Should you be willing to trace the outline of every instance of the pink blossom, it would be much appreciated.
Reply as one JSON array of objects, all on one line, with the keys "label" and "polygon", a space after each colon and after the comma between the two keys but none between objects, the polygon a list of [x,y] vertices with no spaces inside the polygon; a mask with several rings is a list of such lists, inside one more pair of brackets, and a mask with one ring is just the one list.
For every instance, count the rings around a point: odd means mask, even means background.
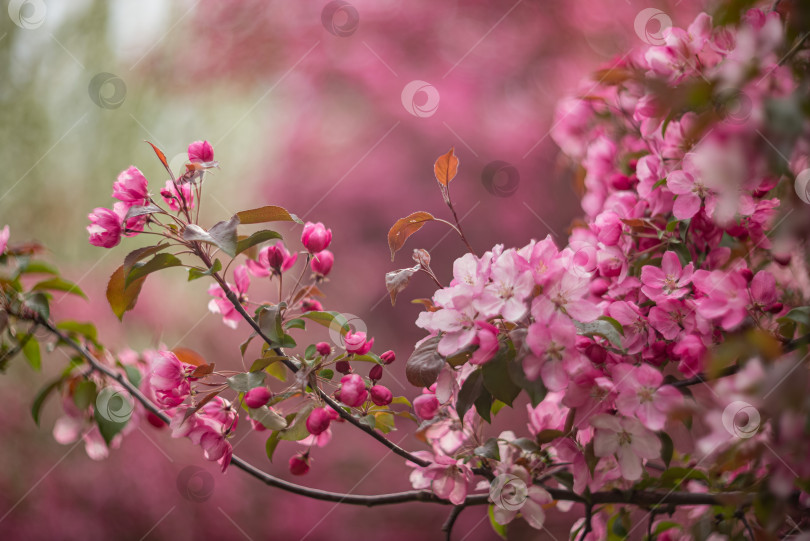
[{"label": "pink blossom", "polygon": [[392,392],[386,387],[382,385],[374,385],[370,390],[370,396],[373,403],[378,406],[386,406],[392,403],[393,397]]},{"label": "pink blossom", "polygon": [[499,331],[497,327],[485,321],[476,321],[477,332],[472,344],[479,346],[473,353],[469,362],[478,365],[483,364],[489,361],[495,356],[499,349],[498,335]]},{"label": "pink blossom", "polygon": [[777,299],[776,282],[774,275],[766,271],[759,271],[752,279],[750,285],[750,293],[752,309],[763,311],[767,311],[773,306]]},{"label": "pink blossom", "polygon": [[546,395],[546,398],[535,407],[527,403],[527,409],[529,418],[528,427],[532,435],[536,436],[541,432],[545,430],[563,430],[568,412],[568,408],[560,407],[560,403],[563,396],[563,392],[551,392]]},{"label": "pink blossom", "polygon": [[310,265],[313,272],[321,276],[327,276],[331,271],[334,261],[334,256],[330,250],[323,250],[313,255]]},{"label": "pink blossom", "polygon": [[434,394],[422,394],[414,399],[413,402],[414,411],[419,418],[423,420],[429,420],[434,418],[438,412],[440,405],[438,400]]},{"label": "pink blossom", "polygon": [[367,341],[367,336],[365,332],[348,332],[344,338],[344,344],[347,352],[351,354],[364,355],[370,351],[373,345],[374,339]]},{"label": "pink blossom", "polygon": [[[208,294],[216,297],[208,303],[209,312],[221,314],[225,325],[230,327],[236,329],[242,317],[230,301],[221,287],[216,284],[212,284],[208,290]],[[247,268],[243,265],[239,265],[234,269],[235,287],[228,283],[227,286],[236,295],[240,302],[246,301],[246,294],[250,284],[250,279],[248,275]]]},{"label": "pink blossom", "polygon": [[589,293],[589,278],[585,276],[579,276],[565,271],[559,280],[552,283],[543,295],[536,297],[532,305],[532,314],[537,322],[547,321],[556,313],[564,314],[574,319],[584,322],[592,321],[602,313],[595,304],[585,298]]},{"label": "pink blossom", "polygon": [[500,315],[507,321],[516,322],[523,318],[529,310],[524,301],[531,293],[535,284],[531,273],[527,271],[520,271],[513,257],[515,252],[509,252],[501,255],[491,268],[490,278],[491,282],[486,285],[478,298],[473,301],[474,306],[482,316],[488,318]]},{"label": "pink blossom", "polygon": [[697,214],[701,207],[702,201],[712,193],[704,183],[700,177],[698,172],[688,156],[684,160],[683,169],[674,171],[669,174],[667,178],[667,185],[670,191],[678,196],[675,200],[673,211],[674,216],[680,220],[685,220],[691,218]]},{"label": "pink blossom", "polygon": [[310,434],[317,436],[324,432],[328,429],[331,422],[331,418],[326,408],[314,408],[306,420],[306,427]]},{"label": "pink blossom", "polygon": [[368,394],[365,383],[362,377],[356,374],[349,374],[342,377],[339,393],[339,400],[348,406],[353,407],[359,407],[366,401]]},{"label": "pink blossom", "polygon": [[144,205],[148,196],[148,182],[140,170],[132,165],[118,175],[117,180],[113,185],[113,192],[112,196],[120,201],[125,203],[129,206],[134,205]]},{"label": "pink blossom", "polygon": [[314,299],[310,298],[305,298],[301,300],[302,311],[304,312],[319,311],[323,311],[323,307],[320,302]]},{"label": "pink blossom", "polygon": [[594,415],[590,420],[590,424],[596,429],[594,435],[594,454],[598,457],[604,457],[616,454],[622,476],[626,479],[632,481],[638,480],[642,474],[642,460],[659,458],[661,449],[661,443],[657,436],[646,428],[637,419],[604,414]]},{"label": "pink blossom", "polygon": [[172,211],[178,212],[183,207],[190,209],[194,208],[194,195],[191,183],[184,183],[180,184],[180,191],[178,191],[175,182],[171,180],[167,180],[164,189],[160,191],[161,196]]},{"label": "pink blossom", "polygon": [[252,275],[259,277],[265,277],[270,276],[273,272],[278,273],[287,271],[294,265],[298,257],[298,253],[294,253],[290,254],[282,242],[279,242],[274,245],[265,246],[259,252],[256,260],[248,259],[246,264]]},{"label": "pink blossom", "polygon": [[256,387],[246,392],[244,396],[245,404],[250,408],[256,409],[266,405],[272,396],[271,392],[266,387],[260,386],[262,387]]},{"label": "pink blossom", "polygon": [[316,350],[320,356],[326,356],[330,354],[332,350],[331,345],[326,342],[320,342],[316,344]]},{"label": "pink blossom", "polygon": [[178,407],[190,394],[190,386],[187,376],[189,368],[178,359],[175,354],[169,351],[160,351],[151,358],[148,380],[149,385],[153,392],[157,403],[164,409]]},{"label": "pink blossom", "polygon": [[662,257],[661,268],[653,265],[644,265],[641,270],[642,292],[655,302],[665,299],[674,299],[683,297],[689,290],[685,286],[691,283],[694,266],[691,261],[684,269],[677,254],[672,251],[667,251]]},{"label": "pink blossom", "polygon": [[628,353],[634,354],[642,351],[645,347],[653,342],[654,334],[651,330],[647,320],[642,314],[638,306],[634,303],[626,301],[618,301],[608,305],[607,314],[616,320],[622,325],[624,332],[622,339],[622,345],[627,349]]},{"label": "pink blossom", "polygon": [[309,459],[308,453],[304,453],[293,455],[289,460],[289,469],[292,474],[297,476],[304,475],[309,472],[310,468]]},{"label": "pink blossom", "polygon": [[392,350],[388,350],[380,355],[381,360],[387,365],[392,364],[396,359],[396,355],[394,351]]},{"label": "pink blossom", "polygon": [[411,483],[415,489],[421,489],[430,488],[437,497],[448,500],[455,505],[459,505],[465,501],[469,486],[472,482],[473,476],[472,469],[461,460],[455,460],[449,457],[441,455],[435,456],[423,451],[414,453],[419,457],[430,461],[429,466],[423,467],[410,463],[406,464],[415,468],[410,477]]},{"label": "pink blossom", "polygon": [[698,335],[690,334],[681,338],[675,345],[672,352],[675,357],[679,359],[678,370],[688,377],[693,377],[703,372],[704,368],[704,360],[707,349],[704,343]]},{"label": "pink blossom", "polygon": [[214,161],[214,152],[211,144],[207,141],[194,141],[188,147],[188,157],[191,162],[201,162],[206,163]]},{"label": "pink blossom", "polygon": [[719,320],[720,325],[726,330],[731,330],[738,326],[745,318],[747,314],[748,296],[746,280],[740,272],[732,270],[726,271],[711,271],[699,270],[694,273],[693,283],[702,296],[696,300],[699,315],[711,320]]},{"label": "pink blossom", "polygon": [[301,241],[305,248],[311,253],[315,254],[327,248],[331,242],[332,236],[331,230],[326,228],[321,222],[316,223],[307,222],[302,233]]},{"label": "pink blossom", "polygon": [[682,403],[682,396],[675,388],[669,385],[661,385],[663,381],[663,376],[659,370],[647,364],[642,364],[638,366],[622,363],[612,367],[611,372],[619,394],[615,402],[618,411],[625,416],[636,416],[648,429],[657,431],[663,429],[669,411]]},{"label": "pink blossom", "polygon": [[123,230],[122,225],[124,215],[120,215],[112,210],[104,208],[95,208],[92,213],[88,215],[91,225],[87,226],[87,230],[90,235],[89,242],[93,245],[98,247],[111,248],[119,244]]},{"label": "pink blossom", "polygon": [[623,225],[618,214],[610,211],[606,211],[596,216],[592,226],[597,235],[597,239],[602,243],[608,246],[613,246],[617,244],[621,236]]},{"label": "pink blossom", "polygon": [[527,378],[532,381],[536,380],[539,375],[548,389],[555,391],[564,389],[568,382],[568,374],[566,368],[572,358],[580,355],[575,349],[576,337],[576,328],[570,320],[564,317],[554,317],[551,322],[547,323],[536,322],[530,326],[526,338],[526,342],[534,355],[527,355],[523,361],[523,368]]},{"label": "pink blossom", "polygon": [[0,255],[3,254],[7,246],[8,241],[10,237],[10,229],[8,225],[5,225],[1,231],[0,229]]},{"label": "pink blossom", "polygon": [[684,302],[680,300],[662,300],[650,309],[648,317],[650,325],[654,328],[667,340],[674,340],[683,332],[691,332],[697,328],[702,332],[708,332],[709,324],[702,318],[697,317],[694,310],[695,305],[693,301]]},{"label": "pink blossom", "polygon": [[446,356],[452,355],[461,350],[471,345],[476,336],[475,320],[477,313],[471,305],[467,304],[463,309],[446,308],[433,312],[421,312],[415,325],[433,332],[444,332],[437,349],[440,354]]}]

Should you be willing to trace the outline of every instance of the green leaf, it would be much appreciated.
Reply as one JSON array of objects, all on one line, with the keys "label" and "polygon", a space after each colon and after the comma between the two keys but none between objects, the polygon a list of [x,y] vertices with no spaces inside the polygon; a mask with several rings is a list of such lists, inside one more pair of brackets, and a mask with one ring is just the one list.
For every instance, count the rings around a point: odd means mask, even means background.
[{"label": "green leaf", "polygon": [[148,215],[152,214],[156,212],[161,212],[160,208],[153,204],[147,204],[149,205],[137,206],[133,206],[129,208],[124,218],[123,222],[127,222],[129,219],[140,216]]},{"label": "green leaf", "polygon": [[317,349],[315,344],[311,344],[305,349],[304,358],[307,359],[314,359],[317,353]]},{"label": "green leaf", "polygon": [[20,340],[23,345],[22,350],[28,362],[34,370],[39,371],[41,370],[41,355],[39,343],[35,337],[31,335],[27,335],[20,338]]},{"label": "green leaf", "polygon": [[391,432],[391,431],[395,430],[395,424],[394,415],[388,412],[377,412],[373,414],[375,422],[375,428],[386,434]]},{"label": "green leaf", "polygon": [[460,389],[458,394],[456,408],[459,418],[463,420],[466,413],[472,406],[484,390],[482,374],[480,370],[476,370],[469,375]]},{"label": "green leaf", "polygon": [[124,268],[123,265],[118,267],[111,276],[107,286],[106,295],[111,308],[117,317],[122,320],[124,313],[134,308],[139,294],[145,278],[136,280],[127,286],[125,282]]},{"label": "green leaf", "polygon": [[72,320],[65,320],[60,322],[56,326],[57,328],[66,331],[71,334],[81,335],[95,343],[97,343],[97,329],[92,323],[86,322],[80,322]]},{"label": "green leaf", "polygon": [[272,410],[270,410],[266,405],[259,408],[249,408],[248,412],[250,417],[261,424],[268,429],[276,431],[284,429],[287,427],[287,422],[284,417]]},{"label": "green leaf", "polygon": [[619,321],[609,316],[604,315],[598,317],[597,320],[607,322],[613,326],[613,327],[619,335],[624,336],[624,331],[623,327]]},{"label": "green leaf", "polygon": [[32,416],[37,426],[39,426],[41,409],[45,401],[50,394],[60,386],[63,381],[63,378],[59,378],[52,381],[40,389],[34,399],[31,410]]},{"label": "green leaf", "polygon": [[131,383],[137,387],[140,387],[142,376],[139,370],[135,366],[129,365],[123,365],[123,368],[126,374],[128,379]]},{"label": "green leaf", "polygon": [[222,269],[222,265],[219,259],[215,259],[212,265],[212,267],[204,271],[194,268],[189,268],[189,272],[188,281],[192,281],[206,276],[210,276]]},{"label": "green leaf", "polygon": [[45,320],[49,319],[50,315],[50,312],[48,296],[44,293],[40,292],[30,293],[26,295],[25,306],[37,313]]},{"label": "green leaf", "polygon": [[100,432],[105,441],[108,446],[114,437],[116,435],[122,431],[126,426],[129,419],[123,422],[114,422],[104,417],[100,412],[100,408],[94,408],[94,417]]},{"label": "green leaf", "polygon": [[97,388],[95,382],[88,380],[83,380],[76,385],[73,394],[73,399],[76,406],[79,410],[85,410],[91,405],[95,403],[97,392]]},{"label": "green leaf", "polygon": [[675,231],[675,230],[678,226],[679,222],[678,220],[671,220],[666,226],[666,231],[671,233]]},{"label": "green leaf", "polygon": [[282,325],[281,308],[279,305],[265,305],[258,316],[258,323],[263,333],[272,341],[274,345],[280,345],[285,335]]},{"label": "green leaf", "polygon": [[345,316],[339,312],[331,311],[311,311],[301,315],[301,317],[311,320],[321,325],[331,329],[333,328],[340,331],[341,335],[345,335],[352,330],[351,326]]},{"label": "green leaf", "polygon": [[290,320],[283,326],[287,329],[295,328],[305,330],[306,326],[306,322],[303,319],[298,318]]},{"label": "green leaf", "polygon": [[489,423],[491,423],[491,416],[492,396],[485,388],[475,401],[474,405],[478,414],[485,420]]},{"label": "green leaf", "polygon": [[441,371],[445,365],[445,358],[438,353],[437,349],[441,336],[435,336],[424,341],[414,351],[406,362],[405,370],[408,381],[413,385],[419,387],[430,387],[437,379]]},{"label": "green leaf", "polygon": [[520,392],[520,387],[513,382],[509,375],[509,366],[508,355],[504,353],[499,353],[496,357],[483,365],[482,369],[484,386],[488,390],[492,393],[493,397],[505,403],[511,407],[514,400]]},{"label": "green leaf", "polygon": [[306,427],[306,420],[311,412],[314,408],[314,404],[310,402],[295,414],[291,423],[289,415],[287,420],[291,427],[281,432],[280,437],[282,440],[289,441],[299,441],[309,436],[309,432]]},{"label": "green leaf", "polygon": [[251,372],[236,374],[226,379],[228,386],[238,392],[246,392],[253,388],[263,385],[265,378],[265,374],[260,371],[258,372]]},{"label": "green leaf", "polygon": [[564,436],[565,432],[560,430],[550,429],[545,429],[540,431],[537,435],[537,442],[542,444],[549,443],[554,440],[560,437]]},{"label": "green leaf", "polygon": [[59,272],[58,268],[48,263],[40,261],[29,260],[25,264],[21,265],[19,272],[21,274],[45,274],[58,275]]},{"label": "green leaf", "polygon": [[235,258],[237,247],[237,227],[240,223],[239,215],[234,215],[230,220],[218,222],[207,231],[194,224],[187,225],[183,231],[183,239],[189,241],[194,241],[203,242],[215,245],[228,255]]},{"label": "green leaf", "polygon": [[237,255],[260,243],[275,239],[281,239],[283,235],[271,230],[263,230],[254,233],[248,237],[237,242],[236,255]]},{"label": "green leaf", "polygon": [[325,379],[330,380],[334,377],[334,371],[331,369],[323,369],[318,372],[318,376]]},{"label": "green leaf", "polygon": [[57,291],[61,291],[79,296],[87,300],[87,297],[83,291],[75,284],[67,280],[57,277],[55,277],[38,283],[33,286],[32,290],[36,291],[40,290]]},{"label": "green leaf", "polygon": [[488,509],[488,514],[489,520],[494,532],[500,537],[505,540],[507,539],[507,526],[499,524],[495,519],[494,510],[494,506],[490,505]]},{"label": "green leaf", "polygon": [[674,445],[672,440],[670,436],[665,432],[661,431],[662,432],[658,432],[658,436],[661,441],[662,445],[661,453],[661,457],[665,464],[668,469],[674,453]]},{"label": "green leaf", "polygon": [[183,264],[179,258],[169,253],[161,253],[156,255],[146,263],[137,263],[126,277],[125,286],[128,287],[134,282],[139,279],[144,278],[149,274],[167,268],[182,266]]},{"label": "green leaf", "polygon": [[485,442],[484,445],[474,448],[474,455],[481,457],[492,459],[499,461],[501,460],[499,455],[498,440],[495,438],[491,438]]},{"label": "green leaf", "polygon": [[124,270],[124,275],[128,276],[134,266],[140,261],[159,252],[164,249],[168,248],[171,244],[167,243],[161,243],[159,244],[137,249],[131,252],[125,257],[123,266]]},{"label": "green leaf", "polygon": [[267,456],[272,464],[274,453],[280,441],[280,432],[273,432],[268,438],[266,442],[266,452]]},{"label": "green leaf", "polygon": [[263,357],[254,361],[250,368],[249,372],[257,372],[263,370],[274,363],[282,361],[288,358],[287,357],[275,355],[271,355],[273,356]]},{"label": "green leaf", "polygon": [[239,218],[241,224],[253,224],[277,221],[292,221],[303,225],[303,221],[295,215],[290,213],[282,207],[278,206],[265,206],[258,208],[240,212],[235,215]]},{"label": "green leaf", "polygon": [[594,321],[585,323],[573,320],[576,326],[580,335],[589,336],[597,335],[601,336],[609,341],[618,348],[622,348],[621,341],[621,334],[616,329],[612,323],[601,319],[598,319]]}]

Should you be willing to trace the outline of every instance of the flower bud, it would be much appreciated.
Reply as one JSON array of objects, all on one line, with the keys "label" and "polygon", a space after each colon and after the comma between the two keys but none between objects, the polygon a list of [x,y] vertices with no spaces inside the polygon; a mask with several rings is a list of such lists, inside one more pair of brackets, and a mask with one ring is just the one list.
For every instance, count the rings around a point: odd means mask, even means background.
[{"label": "flower bud", "polygon": [[328,250],[323,250],[314,255],[310,263],[310,266],[313,272],[321,276],[327,276],[330,272],[332,268],[334,260],[334,255]]},{"label": "flower bud", "polygon": [[90,235],[89,240],[90,244],[98,247],[109,248],[116,246],[120,242],[122,233],[122,224],[124,216],[119,214],[112,210],[104,208],[95,208],[92,213],[88,215],[91,225],[87,226],[87,230]]},{"label": "flower bud", "polygon": [[364,380],[358,374],[351,374],[341,377],[340,400],[349,407],[360,407],[366,400],[369,393],[366,389]]},{"label": "flower bud", "polygon": [[351,372],[351,367],[349,362],[345,360],[340,360],[335,363],[335,367],[336,371],[342,374],[347,374]]},{"label": "flower bud", "polygon": [[308,222],[305,226],[302,234],[301,241],[304,246],[309,252],[314,254],[320,252],[328,247],[332,238],[331,230],[326,228],[321,222],[316,223]]},{"label": "flower bud", "polygon": [[740,275],[745,279],[747,283],[749,283],[753,280],[754,274],[751,270],[747,268],[744,268],[740,270]]},{"label": "flower bud", "polygon": [[249,419],[251,426],[252,429],[258,432],[266,431],[266,427],[260,422],[254,419],[251,418]]},{"label": "flower bud", "polygon": [[304,475],[309,472],[310,467],[309,462],[309,458],[308,454],[296,454],[290,458],[289,462],[289,466],[290,472],[294,475]]},{"label": "flower bud", "polygon": [[369,341],[366,340],[367,336],[365,332],[355,332],[357,333],[348,332],[344,339],[345,347],[347,352],[359,355],[365,355],[371,350],[374,341],[373,338]]},{"label": "flower bud", "polygon": [[323,307],[319,301],[310,298],[306,298],[302,300],[302,308],[303,312],[318,311],[322,311]]},{"label": "flower bud", "polygon": [[116,181],[113,185],[113,197],[129,205],[142,205],[148,196],[148,181],[137,167],[132,166],[119,174]]},{"label": "flower bud", "polygon": [[609,282],[603,278],[596,278],[590,283],[589,288],[591,294],[597,297],[601,297],[608,291],[609,287]]},{"label": "flower bud", "polygon": [[781,312],[783,310],[784,306],[781,302],[777,302],[773,304],[768,308],[768,312],[772,313],[773,314],[777,314]]},{"label": "flower bud", "polygon": [[414,399],[413,404],[414,410],[419,418],[423,420],[429,420],[435,417],[438,411],[440,405],[438,399],[432,394],[423,394]]},{"label": "flower bud", "polygon": [[246,404],[249,408],[256,409],[266,405],[272,396],[269,390],[265,387],[256,387],[246,392],[244,399]]},{"label": "flower bud", "polygon": [[195,141],[188,146],[188,157],[190,161],[203,162],[210,162],[214,160],[214,152],[211,144],[207,141]]},{"label": "flower bud", "polygon": [[269,267],[279,272],[280,271],[285,259],[284,254],[277,246],[268,246],[267,251],[268,263]]},{"label": "flower bud", "polygon": [[782,266],[786,266],[790,264],[791,260],[791,253],[773,253],[773,258],[778,264]]},{"label": "flower bud", "polygon": [[310,434],[317,436],[326,431],[329,427],[331,420],[331,418],[326,408],[314,408],[312,411],[306,421],[306,427]]},{"label": "flower bud", "polygon": [[369,379],[375,382],[382,379],[383,373],[383,366],[376,363],[371,369],[369,373]]},{"label": "flower bud", "polygon": [[322,356],[326,356],[330,354],[331,352],[331,346],[326,342],[320,342],[316,344],[316,350],[318,354]]},{"label": "flower bud", "polygon": [[380,355],[380,357],[386,365],[388,365],[392,363],[396,360],[396,356],[394,351],[390,350],[387,351]]},{"label": "flower bud", "polygon": [[370,395],[372,400],[375,405],[380,406],[386,406],[390,404],[393,400],[393,396],[391,392],[387,387],[380,385],[374,385],[370,390]]}]

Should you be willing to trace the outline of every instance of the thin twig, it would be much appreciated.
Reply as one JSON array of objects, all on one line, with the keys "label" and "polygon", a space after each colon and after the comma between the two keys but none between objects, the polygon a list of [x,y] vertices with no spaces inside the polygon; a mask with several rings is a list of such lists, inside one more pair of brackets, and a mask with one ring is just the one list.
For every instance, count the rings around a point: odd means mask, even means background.
[{"label": "thin twig", "polygon": [[454,525],[458,517],[464,509],[466,507],[466,503],[454,506],[445,522],[444,523],[441,528],[441,531],[445,532],[446,541],[451,541],[452,531]]}]

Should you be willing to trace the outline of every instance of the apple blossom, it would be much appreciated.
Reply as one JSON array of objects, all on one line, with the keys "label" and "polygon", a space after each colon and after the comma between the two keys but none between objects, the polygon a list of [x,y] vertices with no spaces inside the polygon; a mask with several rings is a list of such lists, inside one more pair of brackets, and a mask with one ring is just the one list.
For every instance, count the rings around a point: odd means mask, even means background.
[{"label": "apple blossom", "polygon": [[301,242],[310,253],[315,254],[322,251],[328,247],[332,238],[332,232],[319,222],[317,223],[307,222],[304,227],[301,238]]},{"label": "apple blossom", "polygon": [[246,392],[244,397],[245,403],[249,408],[260,408],[265,405],[266,405],[272,396],[271,392],[267,388],[262,386],[263,387],[256,387]]}]

